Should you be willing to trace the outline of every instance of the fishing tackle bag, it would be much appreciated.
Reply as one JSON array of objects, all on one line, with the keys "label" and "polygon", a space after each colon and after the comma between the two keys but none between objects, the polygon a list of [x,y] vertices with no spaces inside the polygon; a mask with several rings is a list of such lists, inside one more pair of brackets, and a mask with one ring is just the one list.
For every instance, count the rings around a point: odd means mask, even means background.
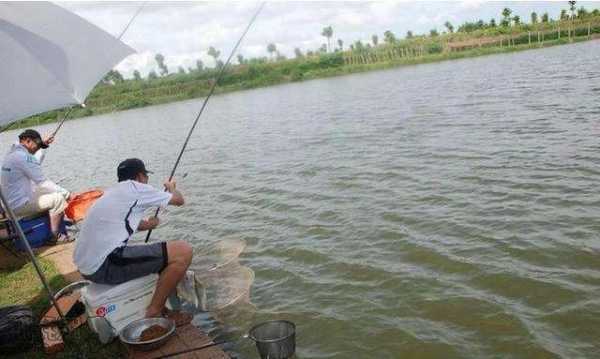
[{"label": "fishing tackle bag", "polygon": [[5,307],[0,308],[0,353],[13,352],[17,351],[22,352],[28,351],[33,346],[33,334],[36,329],[33,312],[28,306],[20,305]]}]

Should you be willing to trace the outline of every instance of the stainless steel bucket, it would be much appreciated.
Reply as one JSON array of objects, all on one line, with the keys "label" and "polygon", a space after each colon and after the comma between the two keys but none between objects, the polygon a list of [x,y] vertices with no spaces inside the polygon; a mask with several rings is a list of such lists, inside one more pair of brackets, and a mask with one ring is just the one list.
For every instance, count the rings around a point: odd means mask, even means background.
[{"label": "stainless steel bucket", "polygon": [[275,320],[262,323],[255,326],[249,331],[249,338],[255,341],[259,354],[262,359],[287,359],[292,357],[295,352],[295,332],[296,328],[295,324],[289,321],[281,320]]}]

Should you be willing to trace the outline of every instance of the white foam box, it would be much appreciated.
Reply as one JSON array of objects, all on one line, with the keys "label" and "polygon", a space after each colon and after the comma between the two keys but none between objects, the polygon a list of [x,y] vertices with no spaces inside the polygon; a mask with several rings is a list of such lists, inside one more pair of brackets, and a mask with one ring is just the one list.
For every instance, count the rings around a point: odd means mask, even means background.
[{"label": "white foam box", "polygon": [[[158,274],[152,274],[115,286],[93,283],[82,289],[82,294],[83,302],[86,307],[86,312],[90,318],[103,318],[110,323],[110,325],[114,331],[112,335],[117,335],[120,330],[128,324],[138,319],[144,318],[146,310],[150,303],[155,290],[158,278]],[[99,334],[99,330],[106,330],[95,324],[98,320],[89,320],[88,322],[92,330]]]}]

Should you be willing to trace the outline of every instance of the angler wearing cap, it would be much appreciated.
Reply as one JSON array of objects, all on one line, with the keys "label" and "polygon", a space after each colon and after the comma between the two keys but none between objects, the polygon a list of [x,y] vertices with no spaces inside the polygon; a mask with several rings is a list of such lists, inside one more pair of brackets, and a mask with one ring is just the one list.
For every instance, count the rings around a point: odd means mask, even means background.
[{"label": "angler wearing cap", "polygon": [[18,217],[30,217],[48,211],[50,219],[50,225],[54,241],[66,241],[70,240],[66,235],[59,233],[60,224],[63,217],[67,202],[70,197],[70,192],[47,179],[42,172],[41,163],[44,157],[42,149],[46,149],[53,140],[53,136],[43,140],[38,132],[28,128],[19,135],[19,143],[13,145],[2,163],[1,185],[3,192],[8,196],[8,204]]},{"label": "angler wearing cap", "polygon": [[[144,212],[148,209],[157,207],[163,208],[169,205],[181,206],[185,203],[182,194],[177,190],[175,181],[167,180],[164,184],[166,192],[157,189],[147,184],[149,172],[141,160],[133,158],[121,162],[117,169],[118,183],[105,190],[104,194],[90,209],[85,219],[76,244],[73,259],[83,277],[96,283],[116,285],[153,273],[159,273],[159,279],[150,305],[146,311],[146,317],[158,317],[164,313],[164,306],[168,297],[175,289],[177,284],[184,276],[192,258],[192,248],[187,242],[179,240],[141,245],[129,245],[128,242],[134,232],[154,229],[160,221],[155,216],[143,220]],[[187,316],[183,313],[169,313],[179,324],[191,320],[191,316]]]}]

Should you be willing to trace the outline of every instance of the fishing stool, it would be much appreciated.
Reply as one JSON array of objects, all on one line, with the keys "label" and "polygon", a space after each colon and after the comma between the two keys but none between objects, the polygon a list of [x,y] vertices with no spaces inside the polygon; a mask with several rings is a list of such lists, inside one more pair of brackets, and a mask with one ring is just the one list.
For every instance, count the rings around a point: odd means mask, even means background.
[{"label": "fishing stool", "polygon": [[7,217],[2,207],[0,205],[0,245],[6,249],[9,253],[18,258],[20,257],[19,253],[15,249],[13,245],[13,240],[18,239],[18,235],[13,222]]}]

